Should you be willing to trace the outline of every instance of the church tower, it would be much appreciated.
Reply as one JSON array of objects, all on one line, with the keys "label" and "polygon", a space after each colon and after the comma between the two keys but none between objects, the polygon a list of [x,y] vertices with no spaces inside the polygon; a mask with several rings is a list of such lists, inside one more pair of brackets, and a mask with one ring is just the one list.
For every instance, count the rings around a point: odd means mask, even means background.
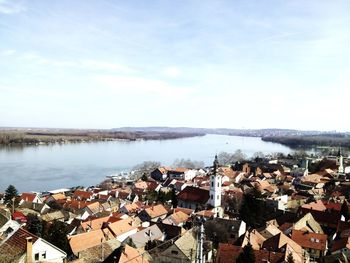
[{"label": "church tower", "polygon": [[340,147],[339,149],[337,159],[339,165],[338,169],[338,173],[344,173],[343,157],[341,151]]},{"label": "church tower", "polygon": [[213,163],[213,171],[210,177],[210,191],[209,204],[215,208],[215,212],[218,213],[221,206],[221,202],[222,184],[222,177],[218,172],[219,163],[218,161],[217,154]]}]

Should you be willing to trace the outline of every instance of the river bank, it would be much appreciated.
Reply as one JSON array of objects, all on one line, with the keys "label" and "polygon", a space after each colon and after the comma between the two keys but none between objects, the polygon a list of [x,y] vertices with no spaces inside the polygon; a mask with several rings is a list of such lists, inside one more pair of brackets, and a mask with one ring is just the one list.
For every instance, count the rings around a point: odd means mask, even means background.
[{"label": "river bank", "polygon": [[97,131],[84,130],[74,131],[50,131],[38,130],[34,131],[14,130],[4,130],[0,132],[0,146],[11,146],[51,144],[79,143],[90,142],[116,141],[121,140],[129,141],[144,140],[163,140],[203,136],[205,135],[201,133],[186,133],[164,132],[160,133],[154,132],[131,132]]}]

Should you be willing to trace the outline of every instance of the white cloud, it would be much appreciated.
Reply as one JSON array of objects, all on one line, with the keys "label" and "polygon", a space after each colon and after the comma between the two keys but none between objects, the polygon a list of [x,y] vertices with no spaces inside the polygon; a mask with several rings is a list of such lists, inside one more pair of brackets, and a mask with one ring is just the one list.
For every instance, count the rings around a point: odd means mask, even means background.
[{"label": "white cloud", "polygon": [[83,67],[94,70],[104,70],[117,71],[126,73],[135,72],[132,69],[124,65],[119,64],[115,63],[108,62],[96,60],[86,59],[88,60],[81,60],[79,64]]},{"label": "white cloud", "polygon": [[3,56],[10,56],[16,53],[16,50],[10,49],[6,50],[4,50],[0,52],[0,55]]},{"label": "white cloud", "polygon": [[102,75],[94,77],[94,78],[97,83],[109,88],[112,91],[125,92],[129,92],[140,95],[139,93],[145,93],[152,96],[157,95],[163,96],[170,100],[175,98],[177,99],[186,97],[192,94],[193,89],[186,87],[180,87],[174,86],[166,82],[158,80],[139,77],[117,76],[111,75]]},{"label": "white cloud", "polygon": [[26,52],[20,56],[21,59],[28,60],[41,64],[56,67],[65,67],[78,68],[95,71],[107,71],[125,73],[131,73],[136,71],[127,66],[112,62],[100,60],[88,59],[78,59],[74,60],[66,59],[57,59],[47,58],[40,55],[35,52]]},{"label": "white cloud", "polygon": [[181,72],[181,70],[179,68],[175,67],[168,67],[163,70],[163,74],[168,77],[175,78],[179,76],[180,76]]},{"label": "white cloud", "polygon": [[20,12],[26,11],[25,5],[24,7],[23,4],[17,1],[13,0],[10,1],[6,0],[0,0],[0,13],[7,14],[21,13]]}]

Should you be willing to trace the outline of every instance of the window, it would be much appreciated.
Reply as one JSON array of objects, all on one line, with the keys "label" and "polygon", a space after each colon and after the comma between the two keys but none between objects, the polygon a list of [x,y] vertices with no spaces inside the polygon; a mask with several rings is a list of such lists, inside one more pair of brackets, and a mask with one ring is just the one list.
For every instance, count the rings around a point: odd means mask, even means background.
[{"label": "window", "polygon": [[39,253],[36,253],[34,258],[37,262],[39,259]]},{"label": "window", "polygon": [[211,184],[212,188],[214,185],[214,183],[212,181]]},{"label": "window", "polygon": [[213,199],[213,195],[211,195],[211,199]]},{"label": "window", "polygon": [[219,195],[217,195],[217,200],[219,200]]},{"label": "window", "polygon": [[219,186],[219,181],[217,184],[218,188]]},{"label": "window", "polygon": [[173,254],[177,255],[178,253],[178,251],[173,250],[172,249],[171,254]]},{"label": "window", "polygon": [[41,254],[42,259],[46,259],[46,251]]}]

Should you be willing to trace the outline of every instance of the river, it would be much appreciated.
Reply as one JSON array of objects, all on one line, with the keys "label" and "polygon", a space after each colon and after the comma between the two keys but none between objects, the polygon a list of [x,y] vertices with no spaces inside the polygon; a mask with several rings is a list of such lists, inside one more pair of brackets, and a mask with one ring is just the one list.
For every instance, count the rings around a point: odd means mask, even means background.
[{"label": "river", "polygon": [[261,138],[218,135],[204,135],[206,136],[167,140],[129,141],[119,141],[67,144],[62,144],[16,147],[8,147],[0,148],[0,192],[5,190],[9,184],[13,184],[19,191],[43,191],[80,185],[85,186],[95,185],[104,180],[106,176],[129,170],[136,165],[145,161],[158,161],[165,165],[172,165],[175,159],[186,158],[197,161],[202,161],[207,165],[211,164],[215,154],[224,151],[232,153],[240,149],[249,157],[259,151],[264,153],[279,152],[288,153],[292,150],[280,144],[261,141]]}]

